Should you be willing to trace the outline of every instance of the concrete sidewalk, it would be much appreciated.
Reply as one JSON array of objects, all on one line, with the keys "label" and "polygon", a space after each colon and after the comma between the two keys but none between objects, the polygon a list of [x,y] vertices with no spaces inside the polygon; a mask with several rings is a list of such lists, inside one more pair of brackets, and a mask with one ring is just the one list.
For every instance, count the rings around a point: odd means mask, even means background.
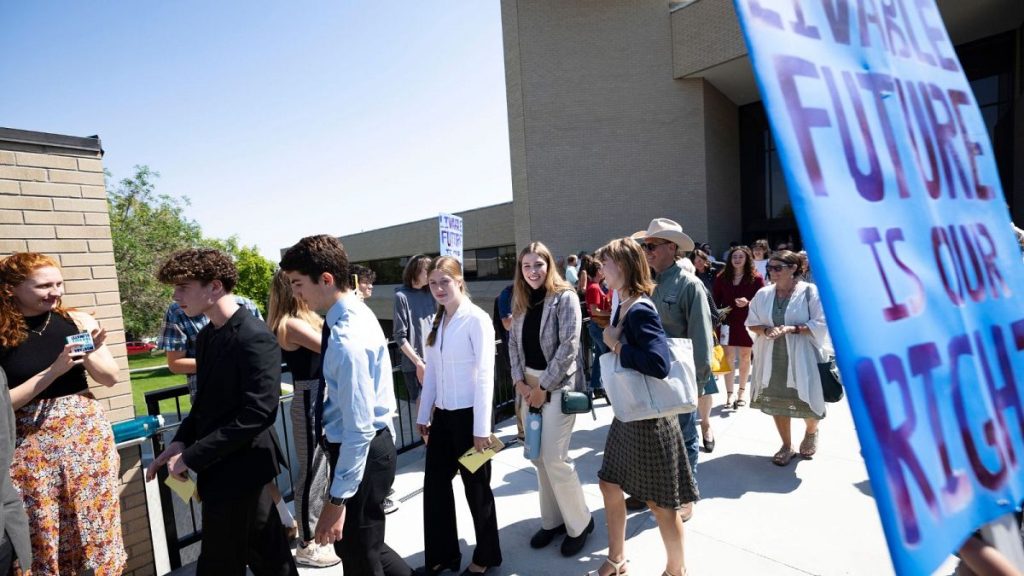
[{"label": "concrete sidewalk", "polygon": [[[692,520],[686,524],[686,557],[690,575],[883,575],[893,573],[847,404],[830,405],[827,418],[822,422],[818,455],[811,461],[796,459],[786,468],[775,467],[769,460],[780,444],[771,418],[747,407],[735,412],[715,409],[711,420],[718,441],[714,454],[701,454],[698,472],[701,497]],[[608,553],[603,506],[597,480],[607,431],[612,418],[612,409],[599,399],[596,422],[588,415],[577,417],[571,452],[597,525],[580,558],[563,558],[558,551],[559,540],[543,550],[532,550],[527,542],[540,525],[535,470],[523,457],[521,444],[512,445],[494,459],[492,482],[497,502],[505,575],[544,576],[581,575],[600,566]],[[387,542],[414,567],[423,564],[422,494],[424,448],[401,455],[395,484],[396,494],[403,501],[401,509],[388,517]],[[647,511],[630,514],[627,525],[629,570],[633,575],[657,575],[664,569],[664,551],[653,516]],[[473,527],[458,478],[455,484],[464,567],[472,557]],[[303,575],[334,576],[342,574],[341,567],[299,570]],[[504,441],[515,437],[511,419],[498,432]],[[803,436],[803,423],[794,423],[794,446]],[[951,574],[956,562],[951,559],[936,574]]]}]

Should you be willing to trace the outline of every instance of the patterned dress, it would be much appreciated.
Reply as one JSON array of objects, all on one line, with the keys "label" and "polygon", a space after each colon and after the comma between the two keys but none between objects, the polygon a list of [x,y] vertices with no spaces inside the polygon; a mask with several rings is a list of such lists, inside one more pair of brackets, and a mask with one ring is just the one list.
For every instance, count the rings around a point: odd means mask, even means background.
[{"label": "patterned dress", "polygon": [[[120,462],[111,427],[100,405],[88,391],[84,368],[77,366],[54,382],[45,392],[15,411],[16,443],[11,470],[12,483],[21,493],[29,520],[33,559],[32,576],[55,576],[87,573],[91,569],[96,576],[113,576],[122,574],[127,558],[122,539],[119,499],[120,479]],[[52,312],[52,317],[25,318],[33,332],[18,348],[2,350],[0,361],[9,377],[9,384],[13,389],[44,369],[59,355],[64,336],[79,332],[73,322]]]}]

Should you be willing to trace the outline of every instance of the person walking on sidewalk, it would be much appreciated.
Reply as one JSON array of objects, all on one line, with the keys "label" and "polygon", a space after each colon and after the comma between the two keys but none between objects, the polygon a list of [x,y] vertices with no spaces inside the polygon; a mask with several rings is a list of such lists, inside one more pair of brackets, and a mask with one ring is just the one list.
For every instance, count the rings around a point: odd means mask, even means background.
[{"label": "person walking on sidewalk", "polygon": [[315,540],[319,545],[333,544],[348,576],[409,576],[411,570],[404,560],[385,543],[385,515],[383,503],[394,480],[397,456],[394,442],[393,421],[396,411],[391,361],[386,339],[376,317],[354,290],[347,255],[339,240],[326,234],[303,238],[286,252],[279,265],[290,279],[293,293],[314,310],[326,312],[321,350],[325,397],[318,398],[314,410],[315,430],[323,429],[331,472],[328,502],[323,507],[315,529]]},{"label": "person walking on sidewalk", "polygon": [[712,294],[716,303],[721,306],[731,308],[725,319],[728,337],[727,341],[723,338],[727,358],[738,356],[739,389],[738,396],[734,394],[733,371],[724,375],[727,394],[726,407],[735,409],[747,405],[744,395],[751,366],[751,348],[753,343],[745,324],[749,309],[749,303],[754,296],[764,285],[764,279],[755,271],[753,253],[746,247],[732,248],[725,267],[717,276],[713,285]]},{"label": "person walking on sidewalk", "polygon": [[491,488],[491,461],[471,473],[459,463],[459,458],[471,448],[481,452],[490,447],[495,353],[495,336],[490,316],[468,299],[460,262],[454,258],[443,256],[432,260],[428,276],[430,289],[439,306],[426,342],[426,371],[417,421],[418,431],[426,440],[423,519],[424,523],[425,565],[417,570],[417,575],[433,575],[448,570],[457,571],[461,564],[452,479],[457,472],[461,475],[466,497],[473,519],[477,544],[471,562],[462,574],[495,574],[502,561],[494,497]]},{"label": "person walking on sidewalk", "polygon": [[[717,390],[716,381],[711,371],[711,360],[713,341],[711,313],[705,288],[696,276],[684,270],[678,261],[678,253],[694,249],[694,243],[677,222],[664,218],[653,219],[644,235],[642,244],[647,262],[654,271],[656,286],[651,296],[667,336],[675,338],[689,338],[692,343],[699,397],[698,411],[678,415],[692,477],[696,483],[698,454],[700,450],[696,424],[698,413],[703,415],[704,443],[709,452],[713,450],[715,441],[708,419],[713,395]],[[694,514],[692,502],[682,507],[681,514],[685,522]]]},{"label": "person walking on sidewalk", "polygon": [[330,546],[321,546],[314,542],[314,530],[327,496],[327,489],[330,482],[329,467],[323,447],[317,440],[322,437],[322,430],[315,430],[313,414],[316,399],[321,393],[321,336],[323,319],[307,307],[305,303],[293,296],[289,279],[283,271],[278,271],[272,281],[269,300],[267,323],[279,343],[283,359],[292,375],[294,390],[290,411],[295,448],[298,461],[298,475],[294,491],[294,503],[301,540],[297,547],[295,557],[298,564],[314,567],[329,567],[342,562]]},{"label": "person walking on sidewalk", "polygon": [[581,315],[579,299],[573,287],[559,276],[549,249],[541,242],[533,242],[520,252],[514,284],[513,326],[510,332],[510,355],[513,379],[517,393],[530,408],[542,413],[540,457],[532,461],[537,470],[541,513],[541,529],[529,540],[532,548],[544,548],[559,534],[566,533],[561,545],[561,555],[568,557],[576,556],[581,550],[594,527],[594,521],[586,505],[583,490],[568,451],[576,414],[562,414],[561,395],[567,391],[585,389],[580,343]]},{"label": "person walking on sidewalk", "polygon": [[803,258],[789,250],[772,253],[767,267],[773,283],[758,291],[751,303],[746,325],[755,335],[751,406],[773,417],[783,445],[771,460],[776,465],[787,466],[796,454],[791,447],[791,418],[803,418],[806,424],[805,436],[799,447],[799,455],[810,460],[817,451],[819,421],[825,417],[825,405],[817,363],[821,361],[819,349],[832,348],[822,306],[816,286],[801,280]]},{"label": "person walking on sidewalk", "polygon": [[[634,495],[649,506],[657,522],[666,551],[666,568],[663,576],[679,576],[686,573],[684,555],[684,529],[680,509],[687,504],[696,501],[699,496],[685,450],[678,419],[672,416],[627,422],[613,419],[607,437],[602,465],[598,475],[606,512],[609,546],[608,559],[597,572],[598,576],[626,574],[625,542],[626,514],[624,492]],[[612,352],[618,355],[621,366],[655,378],[668,376],[671,362],[665,332],[649,295],[655,289],[643,253],[635,241],[625,238],[612,241],[598,252],[609,288],[618,291],[621,301],[602,337]]]},{"label": "person walking on sidewalk", "polygon": [[160,467],[166,465],[168,473],[182,480],[192,471],[196,472],[198,493],[202,503],[202,546],[195,573],[200,576],[243,574],[247,565],[256,576],[282,575],[297,576],[297,570],[269,487],[280,472],[280,449],[274,427],[279,406],[281,352],[276,340],[266,325],[238,304],[231,292],[239,277],[231,257],[217,249],[199,248],[176,252],[160,267],[157,276],[162,283],[174,285],[173,297],[186,314],[207,316],[209,324],[198,333],[196,345],[197,393],[190,413],[182,421],[172,442],[148,467],[146,477],[151,481]]}]

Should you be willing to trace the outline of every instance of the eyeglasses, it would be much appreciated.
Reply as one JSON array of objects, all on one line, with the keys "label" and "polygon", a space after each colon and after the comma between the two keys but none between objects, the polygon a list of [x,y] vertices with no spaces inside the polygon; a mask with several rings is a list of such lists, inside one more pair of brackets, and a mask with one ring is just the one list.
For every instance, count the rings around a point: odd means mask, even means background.
[{"label": "eyeglasses", "polygon": [[646,243],[640,243],[641,246],[645,251],[652,252],[657,249],[657,247],[661,246],[669,242],[657,243],[652,243],[648,242]]},{"label": "eyeglasses", "polygon": [[790,267],[790,265],[767,265],[765,269],[771,272],[779,272]]}]

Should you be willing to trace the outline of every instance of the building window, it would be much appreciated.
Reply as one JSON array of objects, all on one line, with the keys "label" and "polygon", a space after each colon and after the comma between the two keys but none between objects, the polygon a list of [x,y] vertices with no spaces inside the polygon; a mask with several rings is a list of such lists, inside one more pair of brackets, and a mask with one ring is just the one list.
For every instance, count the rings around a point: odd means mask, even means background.
[{"label": "building window", "polygon": [[514,277],[516,254],[514,245],[503,246],[465,250],[463,255],[464,275],[467,280],[485,281],[498,280],[510,280]]},{"label": "building window", "polygon": [[[466,280],[486,281],[495,280],[512,280],[515,271],[516,253],[514,245],[464,250],[463,257],[463,273]],[[376,284],[401,284],[403,272],[410,256],[398,257],[356,262],[369,268],[374,271],[377,277]],[[437,253],[426,254],[432,257],[437,257]]]}]

